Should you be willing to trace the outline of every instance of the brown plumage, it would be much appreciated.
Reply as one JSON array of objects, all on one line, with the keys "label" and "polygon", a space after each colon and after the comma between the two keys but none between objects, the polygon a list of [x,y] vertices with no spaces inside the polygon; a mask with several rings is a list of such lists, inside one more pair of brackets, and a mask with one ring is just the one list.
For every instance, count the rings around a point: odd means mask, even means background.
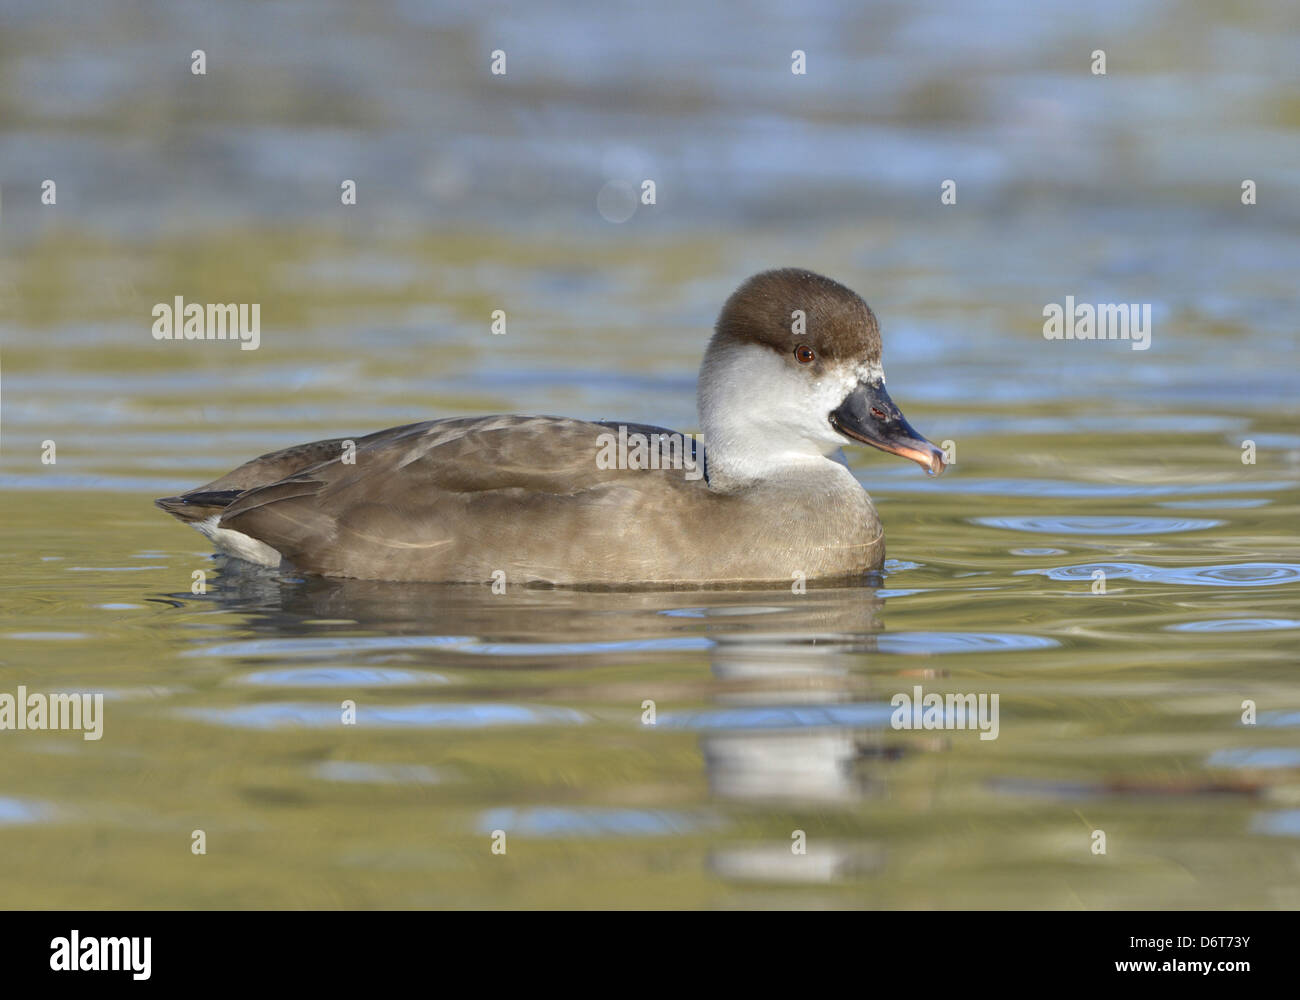
[{"label": "brown plumage", "polygon": [[[807,271],[783,270],[759,275],[744,284],[725,304],[702,368],[723,402],[711,407],[700,402],[706,441],[719,440],[705,479],[676,468],[602,468],[596,456],[621,425],[555,417],[499,416],[435,420],[393,428],[355,439],[355,461],[344,461],[344,438],[315,442],[264,455],[189,493],[156,501],[165,510],[208,533],[219,546],[268,564],[283,559],[303,573],[371,579],[488,582],[501,570],[509,584],[580,586],[719,586],[854,577],[880,566],[884,553],[883,531],[869,498],[833,453],[850,439],[829,422],[830,411],[861,371],[880,362],[880,336],[875,317],[859,297],[843,286]],[[762,423],[771,413],[764,392],[793,408],[795,428]],[[797,308],[807,313],[807,336],[793,337],[790,315]],[[673,435],[666,429],[626,424],[629,434]],[[792,352],[798,344],[816,349],[816,362],[801,362]],[[673,455],[661,440],[659,455]],[[710,413],[729,405],[722,418]]]},{"label": "brown plumage", "polygon": [[[877,318],[866,302],[850,289],[831,279],[807,270],[788,268],[763,272],[745,281],[726,301],[716,326],[716,335],[729,339],[763,343],[785,358],[797,342],[807,343],[818,352],[818,364],[827,365],[853,360],[879,363],[882,347]],[[794,333],[792,312],[803,311],[806,332],[800,337]]]}]

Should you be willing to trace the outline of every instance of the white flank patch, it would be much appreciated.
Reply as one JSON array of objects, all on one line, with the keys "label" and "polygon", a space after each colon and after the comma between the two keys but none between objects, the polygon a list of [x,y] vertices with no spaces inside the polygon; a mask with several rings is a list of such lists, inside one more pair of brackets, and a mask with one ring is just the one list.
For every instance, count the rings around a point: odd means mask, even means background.
[{"label": "white flank patch", "polygon": [[201,521],[191,522],[192,526],[211,541],[218,550],[235,557],[255,564],[274,568],[279,566],[282,559],[281,554],[270,546],[243,533],[218,526],[220,515],[213,515]]}]

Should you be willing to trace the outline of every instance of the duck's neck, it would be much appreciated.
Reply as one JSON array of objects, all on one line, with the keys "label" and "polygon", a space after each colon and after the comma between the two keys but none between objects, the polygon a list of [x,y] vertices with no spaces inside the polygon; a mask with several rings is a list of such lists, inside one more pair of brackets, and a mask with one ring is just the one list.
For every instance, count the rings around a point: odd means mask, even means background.
[{"label": "duck's neck", "polygon": [[736,443],[704,431],[703,435],[706,457],[706,474],[709,488],[717,492],[727,493],[762,485],[784,485],[795,483],[805,489],[817,489],[833,484],[837,486],[856,485],[856,481],[845,464],[842,451],[830,456],[794,453],[757,455]]}]

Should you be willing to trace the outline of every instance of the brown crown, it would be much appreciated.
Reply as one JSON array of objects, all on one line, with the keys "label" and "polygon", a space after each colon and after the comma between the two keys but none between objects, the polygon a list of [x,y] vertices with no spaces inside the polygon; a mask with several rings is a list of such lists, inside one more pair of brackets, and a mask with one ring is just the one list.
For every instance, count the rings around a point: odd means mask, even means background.
[{"label": "brown crown", "polygon": [[[786,268],[762,272],[746,280],[725,302],[715,328],[715,337],[761,343],[783,354],[791,354],[798,345],[807,345],[817,352],[819,363],[859,359],[874,362],[881,358],[881,341],[877,319],[865,301],[850,289],[826,277],[804,269]],[[805,334],[799,335],[792,332],[794,310],[803,310]]]}]

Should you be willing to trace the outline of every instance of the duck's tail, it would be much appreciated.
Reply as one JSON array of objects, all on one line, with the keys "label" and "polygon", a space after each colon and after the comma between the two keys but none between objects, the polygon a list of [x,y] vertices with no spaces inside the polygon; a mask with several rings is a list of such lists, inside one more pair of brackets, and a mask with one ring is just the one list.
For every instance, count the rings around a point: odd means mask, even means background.
[{"label": "duck's tail", "polygon": [[229,490],[195,491],[178,496],[159,498],[154,501],[155,505],[186,523],[201,522],[218,515],[246,491],[235,489]]}]

